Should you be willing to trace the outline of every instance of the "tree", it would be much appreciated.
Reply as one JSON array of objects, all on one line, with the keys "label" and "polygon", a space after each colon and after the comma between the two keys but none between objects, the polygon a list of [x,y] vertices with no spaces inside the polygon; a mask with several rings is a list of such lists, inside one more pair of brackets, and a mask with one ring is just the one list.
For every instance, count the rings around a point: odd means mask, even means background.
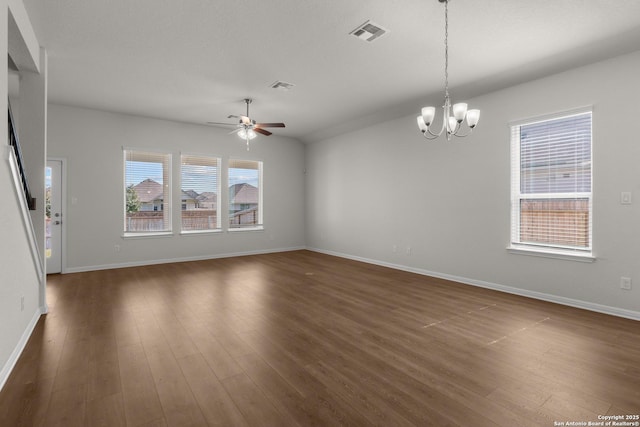
[{"label": "tree", "polygon": [[141,203],[135,190],[133,184],[132,184],[126,188],[126,212],[131,213],[138,212],[140,208]]},{"label": "tree", "polygon": [[45,191],[45,217],[47,218],[51,218],[51,188],[47,187]]}]

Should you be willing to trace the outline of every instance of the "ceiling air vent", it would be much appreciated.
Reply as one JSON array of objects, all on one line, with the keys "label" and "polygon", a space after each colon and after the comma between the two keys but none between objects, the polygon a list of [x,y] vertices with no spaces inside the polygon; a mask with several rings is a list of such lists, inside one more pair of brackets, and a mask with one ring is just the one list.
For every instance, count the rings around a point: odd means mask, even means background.
[{"label": "ceiling air vent", "polygon": [[293,84],[281,81],[277,81],[270,85],[271,88],[276,89],[288,91],[289,90],[295,85]]},{"label": "ceiling air vent", "polygon": [[368,20],[363,24],[359,26],[355,29],[349,33],[349,34],[366,41],[371,42],[389,32],[380,26]]}]

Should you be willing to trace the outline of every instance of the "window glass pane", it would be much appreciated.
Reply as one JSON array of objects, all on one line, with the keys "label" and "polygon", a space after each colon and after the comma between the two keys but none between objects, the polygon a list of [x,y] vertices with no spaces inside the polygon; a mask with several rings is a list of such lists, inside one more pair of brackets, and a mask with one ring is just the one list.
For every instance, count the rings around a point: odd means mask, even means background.
[{"label": "window glass pane", "polygon": [[181,222],[183,231],[211,230],[220,229],[220,221],[218,213],[220,173],[220,159],[211,157],[188,155],[182,155],[181,160]]},{"label": "window glass pane", "polygon": [[124,231],[128,233],[137,233],[171,231],[170,201],[170,166],[171,154],[129,150],[125,150],[125,216]]},{"label": "window glass pane", "polygon": [[535,193],[552,193],[585,192],[591,191],[591,114],[582,114],[568,117],[526,125],[520,126],[521,178],[521,192],[526,194]]},{"label": "window glass pane", "polygon": [[261,188],[262,162],[241,160],[230,160],[228,169],[229,183],[229,228],[241,228],[262,226]]}]

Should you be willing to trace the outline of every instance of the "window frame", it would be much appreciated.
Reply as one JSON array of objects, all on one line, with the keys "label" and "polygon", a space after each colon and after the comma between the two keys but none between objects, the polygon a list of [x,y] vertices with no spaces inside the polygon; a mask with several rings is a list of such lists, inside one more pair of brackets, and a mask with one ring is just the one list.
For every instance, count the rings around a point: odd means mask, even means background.
[{"label": "window frame", "polygon": [[[510,163],[511,171],[511,194],[510,243],[507,249],[510,253],[547,257],[587,262],[593,262],[595,258],[593,251],[593,112],[592,106],[580,108],[531,118],[509,123],[511,159]],[[589,153],[590,168],[589,191],[557,192],[538,193],[534,192],[523,192],[521,185],[521,128],[526,126],[568,118],[585,114],[589,114],[590,126]],[[576,246],[539,242],[521,242],[521,204],[523,200],[572,200],[577,201],[586,199],[588,208],[587,231],[588,246],[583,248]]]},{"label": "window frame", "polygon": [[[167,237],[173,235],[172,200],[173,187],[172,184],[172,166],[173,156],[170,151],[147,148],[123,147],[123,176],[122,186],[123,196],[123,205],[122,209],[123,215],[123,238]],[[129,154],[137,155],[143,157],[144,155],[165,157],[163,161],[157,163],[162,163],[163,167],[163,180],[162,184],[165,188],[163,191],[163,200],[160,210],[153,210],[163,213],[163,222],[167,228],[156,231],[133,231],[127,230],[127,162],[130,161]]]},{"label": "window frame", "polygon": [[216,182],[215,184],[217,197],[216,198],[216,227],[212,229],[192,230],[184,230],[183,228],[182,215],[183,211],[181,202],[180,217],[180,235],[206,234],[219,233],[223,231],[221,212],[224,213],[223,207],[222,186],[224,169],[221,157],[213,155],[192,153],[188,152],[180,152],[179,158],[180,164],[179,174],[180,180],[180,185],[178,190],[181,194],[183,190],[183,178],[182,174],[183,158],[186,156],[194,158],[205,158],[211,160],[215,160],[217,171]]}]

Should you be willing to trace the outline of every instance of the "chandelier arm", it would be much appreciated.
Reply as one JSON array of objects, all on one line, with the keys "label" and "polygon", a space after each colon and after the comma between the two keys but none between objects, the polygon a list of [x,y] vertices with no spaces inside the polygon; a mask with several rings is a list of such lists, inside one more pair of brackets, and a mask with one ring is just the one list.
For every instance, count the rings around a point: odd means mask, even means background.
[{"label": "chandelier arm", "polygon": [[424,132],[425,136],[427,133],[433,136],[435,138],[428,138],[430,139],[434,139],[442,135],[442,130],[438,133],[433,133],[428,127],[426,132]]},{"label": "chandelier arm", "polygon": [[[434,134],[432,132],[428,131],[426,132],[422,132],[422,136],[427,139],[429,140],[433,140],[437,139],[440,135]],[[431,136],[428,135],[430,134]]]},{"label": "chandelier arm", "polygon": [[461,137],[463,138],[468,136],[473,132],[473,128],[468,128],[470,129],[467,133],[462,135],[457,133],[452,135],[457,137]]},{"label": "chandelier arm", "polygon": [[446,128],[446,119],[443,117],[442,125],[440,130],[437,134],[432,132],[430,129],[430,126],[427,126],[427,132],[431,135],[435,137],[440,137],[438,136],[442,135]]}]

